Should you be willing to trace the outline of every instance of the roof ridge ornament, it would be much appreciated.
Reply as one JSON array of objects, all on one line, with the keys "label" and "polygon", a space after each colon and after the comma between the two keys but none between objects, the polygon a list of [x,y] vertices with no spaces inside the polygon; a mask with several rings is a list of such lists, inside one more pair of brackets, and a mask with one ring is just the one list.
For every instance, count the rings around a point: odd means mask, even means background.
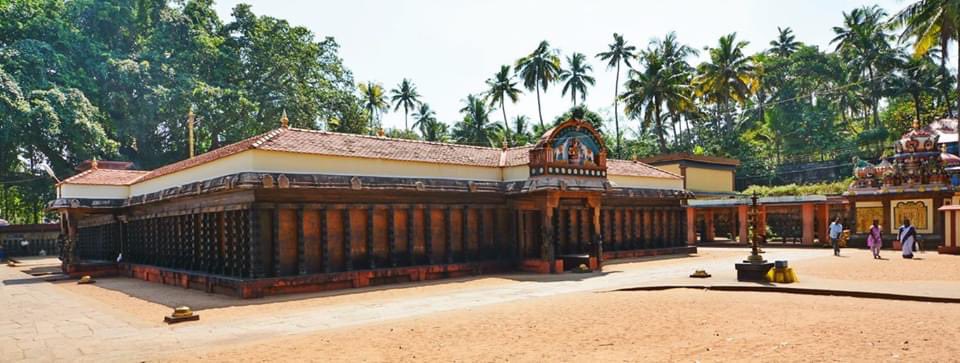
[{"label": "roof ridge ornament", "polygon": [[288,128],[289,126],[289,122],[287,114],[285,109],[284,109],[280,118],[281,128]]},{"label": "roof ridge ornament", "polygon": [[99,169],[98,168],[98,162],[95,156],[91,161],[91,165],[90,169],[93,170]]}]

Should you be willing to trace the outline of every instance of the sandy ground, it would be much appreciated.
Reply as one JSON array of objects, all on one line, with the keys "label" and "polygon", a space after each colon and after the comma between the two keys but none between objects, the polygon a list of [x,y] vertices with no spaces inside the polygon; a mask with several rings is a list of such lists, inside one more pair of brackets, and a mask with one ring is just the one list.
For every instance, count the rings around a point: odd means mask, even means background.
[{"label": "sandy ground", "polygon": [[798,261],[791,264],[800,274],[830,279],[843,280],[877,281],[898,282],[921,281],[960,281],[960,256],[954,255],[945,255],[934,252],[916,253],[914,259],[903,259],[899,251],[885,250],[881,252],[882,261],[873,259],[870,251],[863,249],[842,249],[840,257],[829,256],[822,258]]},{"label": "sandy ground", "polygon": [[407,361],[691,361],[960,361],[960,305],[761,293],[737,293],[688,290],[670,290],[659,292],[580,293],[438,314],[425,317],[346,329],[338,329],[304,336],[278,338],[261,343],[230,346],[173,357],[169,361],[369,361],[384,362]]},{"label": "sandy ground", "polygon": [[[313,307],[438,295],[486,287],[503,286],[525,281],[549,281],[563,277],[557,275],[507,274],[448,279],[434,281],[388,285],[368,288],[343,290],[327,292],[276,296],[259,299],[241,300],[232,297],[146,282],[129,278],[100,278],[94,285],[78,285],[71,281],[56,282],[57,286],[70,292],[94,299],[112,310],[124,313],[132,319],[139,319],[144,324],[163,325],[158,318],[170,313],[173,307],[184,305],[189,306],[195,311],[202,312],[204,322],[226,321],[262,313],[265,306],[286,311],[306,309]],[[667,266],[682,260],[709,260],[743,254],[742,250],[722,249],[707,249],[695,255],[646,257],[613,261],[604,267],[604,271],[614,273]]]}]

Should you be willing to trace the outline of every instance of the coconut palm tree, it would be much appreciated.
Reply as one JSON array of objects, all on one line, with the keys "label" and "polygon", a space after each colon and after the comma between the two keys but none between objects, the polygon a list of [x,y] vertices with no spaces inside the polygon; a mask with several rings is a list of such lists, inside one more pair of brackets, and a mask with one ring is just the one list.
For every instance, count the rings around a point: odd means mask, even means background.
[{"label": "coconut palm tree", "polygon": [[489,122],[489,112],[483,99],[471,94],[464,100],[465,106],[459,111],[464,114],[463,120],[455,124],[452,134],[456,142],[465,144],[474,145],[494,146],[496,142],[496,135],[499,124]]},{"label": "coconut palm tree", "polygon": [[513,130],[512,139],[516,145],[525,145],[533,143],[534,139],[533,135],[530,133],[529,126],[530,122],[528,117],[524,115],[518,115],[513,120]]},{"label": "coconut palm tree", "polygon": [[562,91],[562,95],[566,95],[570,91],[573,106],[576,107],[578,93],[582,102],[587,94],[587,87],[595,85],[595,78],[589,75],[592,70],[592,66],[587,63],[586,55],[579,53],[575,53],[570,56],[566,57],[568,68],[561,71],[560,76],[560,80],[565,82]]},{"label": "coconut palm tree", "polygon": [[426,136],[426,128],[431,121],[436,121],[436,115],[430,106],[426,103],[420,103],[419,108],[414,112],[413,116],[415,121],[413,127],[418,129],[421,133],[421,135]]},{"label": "coconut palm tree", "polygon": [[433,119],[426,122],[421,128],[422,136],[425,141],[442,142],[449,142],[449,128],[447,124],[435,119]]},{"label": "coconut palm tree", "polygon": [[[720,37],[717,47],[708,49],[710,60],[698,66],[698,75],[694,80],[694,84],[697,90],[697,94],[716,104],[725,123],[724,127],[726,132],[732,130],[733,125],[731,101],[739,103],[746,102],[749,96],[753,94],[756,88],[756,83],[754,79],[754,69],[751,59],[744,54],[744,49],[749,43],[745,41],[737,41],[736,32]],[[721,127],[717,125],[717,131],[721,133]]]},{"label": "coconut palm tree", "polygon": [[886,32],[881,21],[886,15],[882,9],[875,5],[870,7],[863,7],[855,9],[849,13],[844,12],[844,26],[832,28],[837,36],[830,42],[837,44],[836,51],[850,63],[867,75],[867,85],[866,90],[869,95],[873,117],[873,127],[880,128],[879,107],[879,100],[883,87],[876,76],[879,67],[894,63],[895,57],[889,42],[889,36]]},{"label": "coconut palm tree", "polygon": [[615,152],[617,157],[621,157],[621,133],[618,116],[619,112],[618,103],[620,95],[619,90],[619,81],[621,62],[631,68],[630,60],[636,58],[636,47],[628,45],[620,34],[613,33],[614,42],[608,45],[608,51],[599,53],[595,56],[607,62],[607,68],[616,68],[615,86],[614,109],[616,137],[616,148]]},{"label": "coconut palm tree", "polygon": [[531,91],[536,90],[539,116],[541,126],[544,126],[540,96],[540,89],[546,91],[549,85],[557,80],[560,72],[560,60],[555,50],[551,49],[548,42],[544,39],[533,52],[526,56],[517,60],[514,66],[514,70],[523,80],[523,84],[525,88]]},{"label": "coconut palm tree", "polygon": [[691,102],[688,98],[689,85],[686,81],[685,75],[672,72],[666,65],[665,59],[655,48],[642,53],[641,60],[644,67],[642,71],[634,70],[629,71],[627,81],[624,85],[626,89],[622,96],[625,106],[625,113],[631,117],[641,119],[641,125],[644,129],[652,127],[661,152],[668,152],[665,135],[666,131],[663,120],[664,113],[663,108],[664,104],[680,105]]},{"label": "coconut palm tree", "polygon": [[892,80],[894,90],[898,93],[903,94],[909,94],[913,100],[916,120],[922,120],[923,106],[922,95],[931,93],[938,92],[937,85],[938,80],[937,67],[932,60],[926,57],[917,58],[913,57],[904,57],[901,74],[900,74]]},{"label": "coconut palm tree", "polygon": [[408,116],[409,110],[414,108],[419,102],[420,104],[419,95],[414,84],[408,79],[404,78],[397,88],[393,89],[391,92],[392,95],[391,99],[394,104],[394,111],[396,111],[402,106],[404,110],[405,130],[409,130],[408,121]]},{"label": "coconut palm tree", "polygon": [[[489,98],[490,106],[494,106],[498,104],[503,114],[504,127],[508,131],[510,130],[504,104],[507,98],[513,103],[517,102],[519,95],[521,91],[515,87],[517,82],[512,82],[510,74],[510,65],[502,65],[499,71],[493,78],[487,80],[486,83],[488,88],[486,97]],[[506,134],[509,136],[509,132]]]},{"label": "coconut palm tree", "polygon": [[[918,58],[928,53],[939,45],[941,77],[945,80],[949,78],[946,62],[948,58],[948,46],[951,41],[960,41],[960,0],[921,0],[913,3],[891,17],[890,24],[899,27],[903,27],[900,39],[914,38],[914,57]],[[942,91],[949,117],[953,117],[948,89],[944,87]],[[960,91],[960,72],[958,72],[958,91]],[[958,57],[958,66],[960,66],[960,57]],[[949,86],[944,81],[942,85]]]},{"label": "coconut palm tree", "polygon": [[770,52],[781,57],[787,57],[797,50],[802,43],[795,41],[795,35],[790,27],[783,28],[777,27],[778,33],[778,38],[770,42],[771,47]]},{"label": "coconut palm tree", "polygon": [[678,144],[679,138],[676,129],[680,121],[681,115],[689,115],[695,112],[697,107],[693,100],[693,88],[688,86],[695,70],[687,61],[687,57],[699,55],[697,50],[689,46],[679,43],[674,32],[668,32],[662,40],[653,40],[650,45],[654,51],[663,59],[663,66],[672,78],[672,82],[685,84],[682,91],[686,94],[682,97],[667,97],[666,102],[667,112],[671,119],[671,123],[674,128],[674,135]]},{"label": "coconut palm tree", "polygon": [[379,128],[379,120],[383,113],[389,109],[389,104],[386,97],[384,89],[381,85],[371,81],[366,83],[361,83],[357,86],[361,94],[361,98],[363,106],[368,112],[370,116],[370,122],[371,128]]}]

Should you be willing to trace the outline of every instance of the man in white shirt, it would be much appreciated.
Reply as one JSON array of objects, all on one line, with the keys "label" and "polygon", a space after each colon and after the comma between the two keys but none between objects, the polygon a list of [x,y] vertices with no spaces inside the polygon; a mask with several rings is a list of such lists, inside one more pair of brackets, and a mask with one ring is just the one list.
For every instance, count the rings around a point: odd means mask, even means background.
[{"label": "man in white shirt", "polygon": [[840,252],[839,245],[839,238],[843,231],[843,227],[841,223],[839,217],[835,217],[835,218],[829,227],[829,237],[831,241],[832,246],[834,250],[834,255],[838,257]]}]

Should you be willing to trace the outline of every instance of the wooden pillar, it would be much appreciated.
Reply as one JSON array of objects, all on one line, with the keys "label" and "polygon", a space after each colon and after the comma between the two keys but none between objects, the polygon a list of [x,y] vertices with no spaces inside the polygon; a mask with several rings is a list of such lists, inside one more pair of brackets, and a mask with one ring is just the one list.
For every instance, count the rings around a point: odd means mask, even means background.
[{"label": "wooden pillar", "polygon": [[353,253],[351,239],[352,238],[351,233],[352,229],[351,224],[350,207],[342,209],[342,211],[343,245],[343,249],[345,268],[346,271],[353,271]]},{"label": "wooden pillar", "polygon": [[817,206],[816,218],[817,218],[819,230],[818,232],[818,236],[821,244],[825,244],[829,243],[829,204],[822,204]]},{"label": "wooden pillar", "polygon": [[761,240],[764,241],[766,240],[766,228],[767,220],[766,205],[761,205],[756,208],[758,208],[758,220],[756,229],[757,229],[754,233],[762,237]]},{"label": "wooden pillar", "polygon": [[738,235],[738,242],[744,244],[749,244],[749,216],[748,214],[749,206],[745,205],[738,205],[737,207]]},{"label": "wooden pillar", "polygon": [[395,216],[395,209],[392,205],[388,207],[387,214],[387,229],[388,251],[388,260],[391,267],[396,267],[398,264],[397,258],[396,233],[396,229],[395,225],[396,221]]},{"label": "wooden pillar", "polygon": [[542,215],[541,228],[541,259],[549,263],[551,273],[557,272],[555,269],[555,248],[554,241],[555,237],[554,228],[554,222],[555,208],[548,206],[544,208]]},{"label": "wooden pillar", "polygon": [[704,212],[704,217],[705,227],[702,238],[704,242],[711,242],[715,240],[714,217],[714,211],[711,209],[705,209]]},{"label": "wooden pillar", "polygon": [[427,256],[427,263],[431,265],[435,263],[435,260],[433,256],[433,251],[432,242],[433,238],[432,229],[432,213],[431,209],[429,205],[424,208],[423,213],[424,239],[424,243],[425,253]]},{"label": "wooden pillar", "polygon": [[470,260],[469,242],[469,211],[468,207],[464,206],[461,210],[461,256],[459,259],[460,262],[464,262]]},{"label": "wooden pillar", "polygon": [[601,269],[603,264],[603,239],[600,220],[601,214],[601,209],[598,201],[596,204],[591,205],[591,217],[590,230],[592,254],[597,262],[597,266],[592,268],[597,269]]},{"label": "wooden pillar", "polygon": [[296,211],[297,231],[297,255],[298,257],[297,262],[299,275],[305,275],[308,273],[307,268],[307,262],[305,254],[306,249],[305,246],[304,230],[305,226],[304,219],[304,210],[301,205]]},{"label": "wooden pillar", "polygon": [[328,229],[328,213],[327,209],[321,209],[318,211],[319,215],[319,233],[323,271],[327,273],[333,272],[330,255]]},{"label": "wooden pillar", "polygon": [[654,245],[653,235],[654,225],[653,221],[652,212],[650,208],[645,208],[642,210],[643,218],[643,230],[644,248],[652,248],[655,244]]},{"label": "wooden pillar", "polygon": [[686,216],[686,245],[696,245],[696,209],[692,207],[688,206],[685,208]]},{"label": "wooden pillar", "polygon": [[802,232],[801,243],[804,245],[812,245],[814,238],[814,217],[815,219],[814,206],[812,203],[807,202],[801,205],[802,227]]},{"label": "wooden pillar", "polygon": [[416,209],[411,206],[407,211],[407,217],[406,221],[407,229],[407,249],[409,265],[412,266],[417,265],[416,255],[416,251],[415,249],[416,243],[414,231],[415,221],[415,213]]}]

